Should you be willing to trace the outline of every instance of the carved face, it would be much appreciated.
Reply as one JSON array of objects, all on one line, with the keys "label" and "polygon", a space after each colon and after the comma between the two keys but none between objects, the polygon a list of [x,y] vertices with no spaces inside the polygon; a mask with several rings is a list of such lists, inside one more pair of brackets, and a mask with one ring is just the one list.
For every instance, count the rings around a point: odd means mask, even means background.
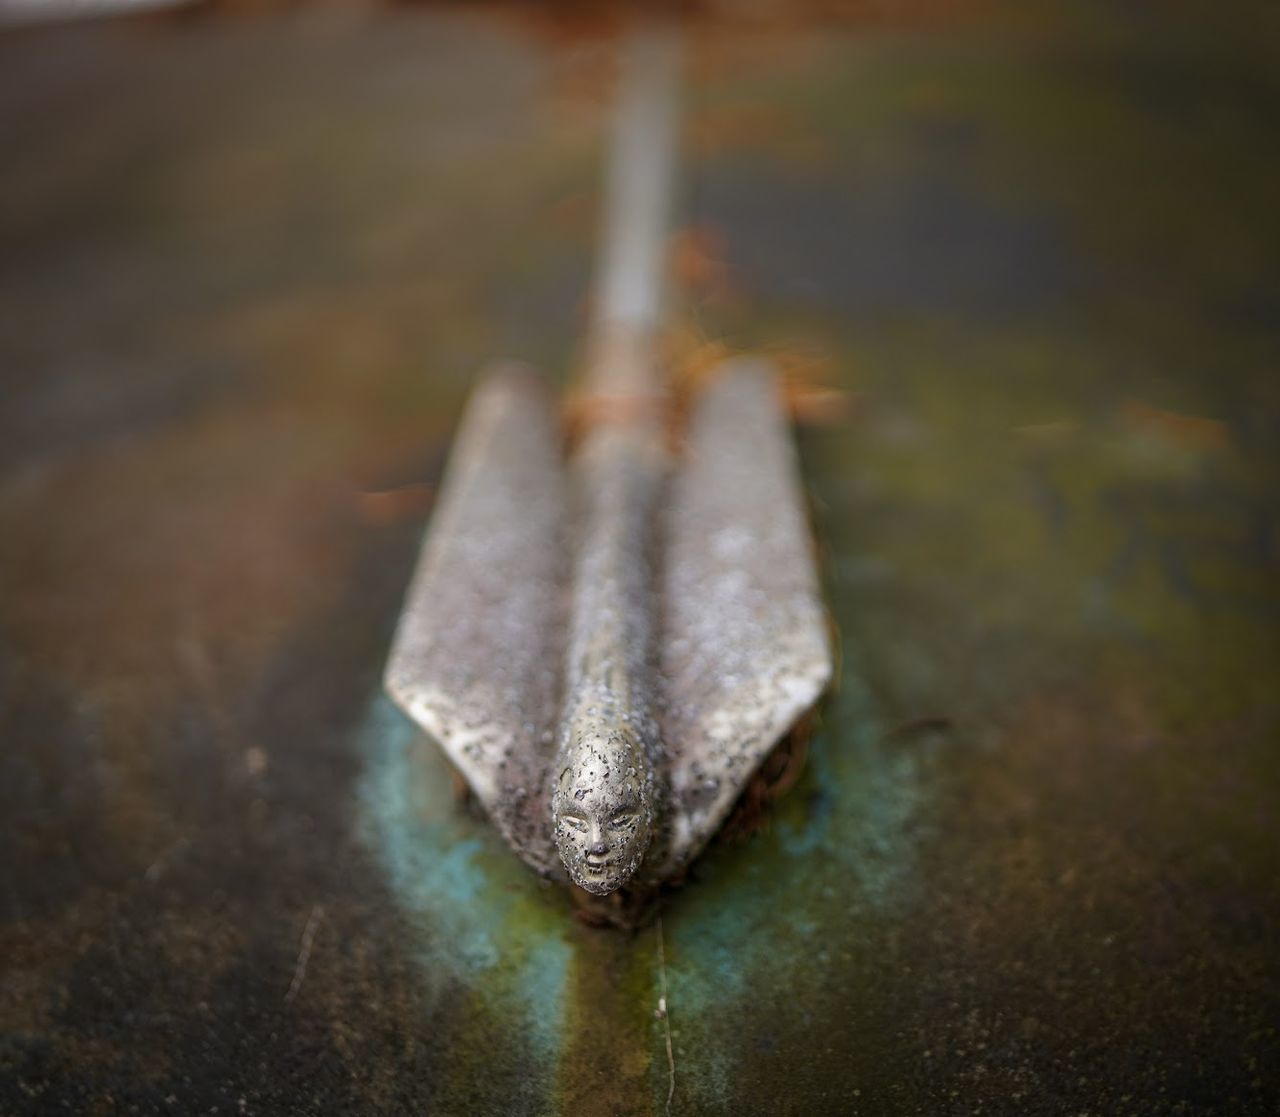
[{"label": "carved face", "polygon": [[556,842],[561,858],[575,883],[594,894],[608,894],[623,885],[640,865],[650,839],[651,811],[643,778],[631,749],[612,747],[603,742],[581,742],[570,762],[560,773],[553,800]]}]

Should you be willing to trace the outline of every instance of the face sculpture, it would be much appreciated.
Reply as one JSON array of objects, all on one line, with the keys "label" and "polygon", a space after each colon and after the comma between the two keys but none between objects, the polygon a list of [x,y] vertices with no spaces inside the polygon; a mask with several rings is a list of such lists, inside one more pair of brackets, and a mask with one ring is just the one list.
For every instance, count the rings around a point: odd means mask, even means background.
[{"label": "face sculpture", "polygon": [[602,895],[616,890],[629,879],[641,863],[649,842],[652,824],[649,790],[637,747],[618,734],[581,737],[565,757],[553,797],[556,845],[572,880],[587,891]]}]

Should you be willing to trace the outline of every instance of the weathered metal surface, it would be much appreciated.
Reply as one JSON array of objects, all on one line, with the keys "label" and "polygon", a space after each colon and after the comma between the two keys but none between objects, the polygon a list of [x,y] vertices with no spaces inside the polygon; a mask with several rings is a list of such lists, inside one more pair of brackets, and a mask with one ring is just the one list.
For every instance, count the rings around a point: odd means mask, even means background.
[{"label": "weathered metal surface", "polygon": [[740,359],[717,370],[717,378],[695,406],[683,469],[674,477],[670,511],[662,531],[669,547],[663,569],[664,626],[659,649],[663,684],[662,737],[674,749],[669,778],[673,827],[669,864],[660,869],[659,880],[689,865],[709,842],[741,794],[745,783],[777,743],[812,707],[831,680],[832,658],[825,613],[819,598],[813,548],[790,438],[772,370],[763,362]]},{"label": "weathered metal surface", "polygon": [[[683,453],[671,451],[671,433],[680,420],[660,351],[682,34],[674,25],[643,25],[621,39],[602,258],[587,366],[576,402],[580,428],[566,485],[556,453],[556,426],[545,404],[503,374],[483,381],[473,397],[389,659],[387,691],[447,752],[515,852],[537,871],[601,897],[629,889],[628,908],[649,907],[660,886],[680,878],[759,775],[762,763],[811,710],[832,676],[832,654],[779,384],[764,362],[721,362],[692,404],[692,433]],[[558,721],[551,721],[554,694],[562,694]]]},{"label": "weathered metal surface", "polygon": [[539,872],[547,874],[558,864],[552,840],[549,767],[555,755],[554,727],[563,670],[567,552],[570,545],[561,439],[551,396],[528,369],[490,371],[473,396],[450,461],[449,477],[387,660],[386,688],[399,705],[434,737],[460,771],[505,839]]},{"label": "weathered metal surface", "polygon": [[832,655],[789,431],[774,371],[765,362],[741,359],[720,365],[696,402],[686,448],[674,455],[667,447],[667,415],[659,397],[612,397],[630,413],[598,421],[574,455],[567,483],[547,394],[525,371],[500,370],[484,379],[471,400],[388,660],[386,690],[449,756],[515,853],[539,873],[604,896],[629,883],[643,893],[682,876],[714,835],[769,753],[812,707],[831,679]]},{"label": "weathered metal surface", "polygon": [[837,383],[858,395],[852,420],[804,442],[845,662],[804,778],[747,848],[713,848],[662,916],[668,1018],[653,1017],[662,982],[656,930],[631,937],[579,928],[484,823],[457,808],[437,750],[377,693],[426,508],[410,483],[434,480],[472,372],[503,350],[565,368],[596,230],[580,193],[596,178],[595,110],[569,96],[578,71],[490,25],[451,15],[295,35],[253,26],[65,31],[0,41],[2,368],[0,523],[1,1112],[662,1112],[675,1062],[674,1112],[1276,1112],[1277,763],[1275,518],[1277,167],[1274,15],[1186,9],[1155,22],[1138,10],[1063,9],[947,29],[783,38],[711,68],[694,124],[693,203],[727,243],[725,267],[704,269],[703,327],[755,345],[795,337],[827,349]]},{"label": "weathered metal surface", "polygon": [[668,466],[658,416],[604,425],[590,432],[574,461],[576,534],[565,679],[565,702],[559,730],[560,745],[550,777],[554,782],[553,805],[557,846],[572,881],[590,892],[605,895],[631,880],[645,857],[656,829],[661,839],[669,830],[666,795],[667,759],[681,742],[659,740],[656,713],[660,685],[655,673],[658,600],[655,583],[660,497]]}]

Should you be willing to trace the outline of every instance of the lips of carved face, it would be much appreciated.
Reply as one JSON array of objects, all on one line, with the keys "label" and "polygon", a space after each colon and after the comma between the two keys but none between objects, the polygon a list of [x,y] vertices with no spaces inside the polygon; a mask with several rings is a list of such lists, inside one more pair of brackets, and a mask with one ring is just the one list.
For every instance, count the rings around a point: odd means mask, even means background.
[{"label": "lips of carved face", "polygon": [[592,893],[603,894],[614,891],[629,879],[642,860],[649,838],[649,819],[635,787],[626,782],[612,790],[574,781],[576,786],[561,789],[556,808],[556,842],[563,861],[575,883]]}]

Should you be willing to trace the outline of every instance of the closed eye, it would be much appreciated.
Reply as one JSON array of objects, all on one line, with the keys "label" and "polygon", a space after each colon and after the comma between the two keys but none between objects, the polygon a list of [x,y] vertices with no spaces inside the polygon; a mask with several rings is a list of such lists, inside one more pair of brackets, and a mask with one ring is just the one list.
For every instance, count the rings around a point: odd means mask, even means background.
[{"label": "closed eye", "polygon": [[611,828],[621,828],[629,825],[634,822],[637,816],[636,812],[627,810],[617,813],[608,821]]},{"label": "closed eye", "polygon": [[585,820],[580,817],[571,815],[564,815],[561,819],[562,823],[574,830],[578,832],[585,832],[587,828]]}]

